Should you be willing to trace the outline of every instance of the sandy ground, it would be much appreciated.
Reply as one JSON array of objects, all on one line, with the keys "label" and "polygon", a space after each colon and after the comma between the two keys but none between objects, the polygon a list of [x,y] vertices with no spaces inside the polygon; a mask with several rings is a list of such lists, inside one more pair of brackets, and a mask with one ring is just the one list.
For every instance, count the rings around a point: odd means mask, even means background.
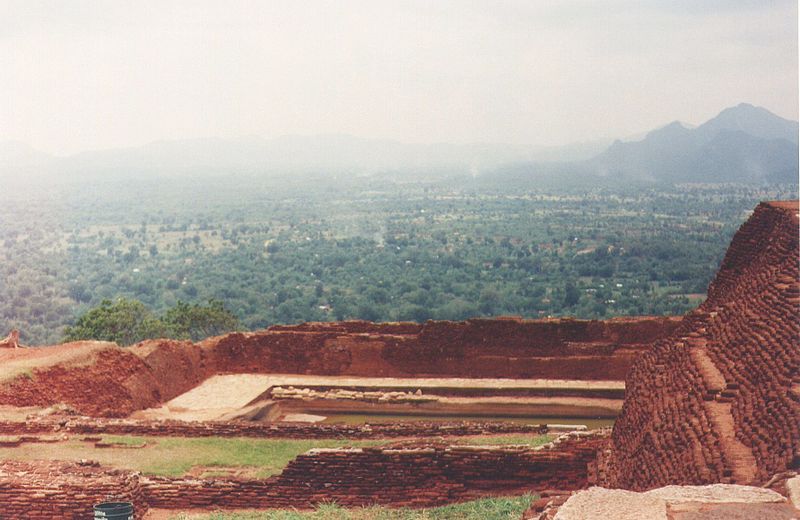
[{"label": "sandy ground", "polygon": [[0,405],[0,420],[7,421],[25,421],[29,415],[38,414],[44,414],[47,409],[44,407],[29,406],[31,407],[17,407],[9,405]]},{"label": "sandy ground", "polygon": [[291,413],[283,416],[282,420],[290,422],[300,422],[313,423],[320,422],[326,419],[326,416],[317,415],[301,413]]},{"label": "sandy ground", "polygon": [[[161,419],[168,418],[192,421],[221,419],[244,408],[270,388],[275,386],[286,387],[292,386],[300,388],[317,386],[332,387],[387,388],[405,390],[414,392],[419,389],[428,394],[435,393],[436,388],[517,389],[554,389],[619,390],[624,389],[624,381],[595,381],[524,379],[421,378],[385,378],[272,374],[234,374],[212,376],[198,386],[159,407],[135,412],[131,417],[137,419]],[[516,402],[520,405],[525,398],[540,404],[545,402],[561,405],[585,402],[617,410],[621,404],[620,400],[570,397],[556,398],[530,398],[498,397],[462,398],[445,398],[452,404],[465,404],[469,402],[503,403]]]},{"label": "sandy ground", "polygon": [[246,405],[271,387],[278,386],[285,387],[292,386],[300,388],[317,386],[334,387],[393,388],[412,390],[431,390],[442,387],[488,389],[580,389],[621,390],[625,387],[623,381],[585,381],[530,379],[481,379],[459,378],[378,378],[343,376],[288,375],[274,374],[262,375],[254,374],[215,375],[191,390],[168,402],[168,406],[187,409],[218,408],[238,408]]},{"label": "sandy ground", "polygon": [[117,348],[114,343],[95,341],[83,341],[47,347],[34,347],[14,349],[0,349],[0,381],[11,378],[19,374],[38,368],[60,364],[66,364],[82,360],[89,354],[97,350],[110,347]]}]

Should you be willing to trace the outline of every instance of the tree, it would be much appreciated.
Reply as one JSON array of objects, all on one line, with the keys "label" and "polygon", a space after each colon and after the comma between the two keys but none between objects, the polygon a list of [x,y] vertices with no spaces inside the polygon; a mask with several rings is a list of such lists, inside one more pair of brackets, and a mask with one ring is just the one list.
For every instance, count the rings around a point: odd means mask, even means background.
[{"label": "tree", "polygon": [[565,285],[564,307],[571,307],[575,306],[578,302],[580,298],[580,292],[572,281],[568,281]]},{"label": "tree", "polygon": [[239,320],[230,311],[226,309],[221,301],[210,299],[207,305],[191,304],[180,301],[165,313],[163,320],[165,324],[169,329],[172,337],[197,341],[204,338],[239,329]]},{"label": "tree", "polygon": [[108,299],[103,300],[99,306],[90,310],[79,318],[74,325],[66,328],[64,337],[65,341],[94,340],[112,341],[125,346],[153,337],[167,337],[169,332],[163,323],[141,302],[137,300],[120,298],[115,303]]},{"label": "tree", "polygon": [[217,300],[209,300],[208,305],[188,304],[180,301],[165,313],[163,317],[158,317],[139,300],[121,298],[114,302],[108,299],[103,300],[99,306],[89,310],[77,320],[74,325],[67,327],[64,337],[64,341],[91,340],[113,341],[122,346],[127,346],[146,339],[163,338],[199,340],[211,336],[237,329],[239,325],[238,319]]}]

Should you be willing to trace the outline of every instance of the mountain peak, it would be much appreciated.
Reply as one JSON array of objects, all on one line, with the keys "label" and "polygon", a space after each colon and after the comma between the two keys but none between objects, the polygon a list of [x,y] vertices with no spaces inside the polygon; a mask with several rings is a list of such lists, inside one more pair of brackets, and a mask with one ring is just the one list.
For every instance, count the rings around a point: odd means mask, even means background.
[{"label": "mountain peak", "polygon": [[698,137],[706,141],[710,141],[721,131],[740,131],[762,139],[784,139],[793,143],[798,143],[798,122],[788,120],[777,115],[762,107],[743,102],[735,106],[724,109],[716,116],[697,128]]},{"label": "mountain peak", "polygon": [[763,108],[744,103],[723,110],[714,118],[695,128],[690,128],[677,120],[649,132],[643,140],[631,142],[617,142],[590,162],[595,172],[611,172],[618,176],[684,182],[795,182],[797,177],[797,157],[798,123],[780,117]]}]

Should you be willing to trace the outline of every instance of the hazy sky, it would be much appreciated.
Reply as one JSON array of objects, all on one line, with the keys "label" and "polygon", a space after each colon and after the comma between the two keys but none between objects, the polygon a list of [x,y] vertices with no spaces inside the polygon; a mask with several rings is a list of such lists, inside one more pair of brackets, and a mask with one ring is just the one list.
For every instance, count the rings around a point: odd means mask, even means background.
[{"label": "hazy sky", "polygon": [[0,139],[21,140],[48,152],[63,154],[89,149],[143,144],[158,139],[221,136],[341,133],[414,142],[501,142],[548,144],[630,135],[676,119],[700,123],[724,108],[744,101],[763,106],[784,117],[798,119],[797,1],[675,0],[586,1],[552,0],[492,1],[444,0],[224,1],[220,2],[0,0]]}]

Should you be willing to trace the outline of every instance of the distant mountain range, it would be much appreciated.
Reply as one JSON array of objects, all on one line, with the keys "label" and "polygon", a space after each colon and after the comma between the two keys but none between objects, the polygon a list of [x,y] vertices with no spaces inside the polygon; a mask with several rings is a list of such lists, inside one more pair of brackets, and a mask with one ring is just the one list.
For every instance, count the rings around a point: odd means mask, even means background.
[{"label": "distant mountain range", "polygon": [[693,129],[677,121],[650,132],[640,140],[611,142],[602,140],[556,147],[540,147],[483,143],[463,145],[447,144],[410,144],[387,140],[366,139],[345,135],[287,136],[276,138],[207,139],[160,141],[137,147],[85,152],[65,157],[53,157],[16,142],[0,142],[0,180],[38,177],[44,179],[127,178],[194,175],[237,174],[272,176],[304,174],[323,175],[385,175],[401,178],[433,179],[445,176],[474,176],[487,183],[512,180],[533,181],[545,178],[586,182],[599,179],[674,182],[798,182],[798,122],[786,120],[762,108],[744,103],[724,110],[716,117]]},{"label": "distant mountain range", "polygon": [[717,116],[694,129],[688,128],[677,121],[651,132],[641,141],[625,143],[617,141],[604,152],[587,162],[598,174],[651,179],[670,182],[743,182],[798,181],[798,122],[786,120],[762,108],[744,103],[724,110]]},{"label": "distant mountain range", "polygon": [[285,136],[272,139],[253,137],[234,139],[210,138],[203,139],[160,141],[137,147],[84,152],[65,157],[50,156],[17,142],[0,142],[0,177],[16,177],[21,173],[31,176],[70,178],[87,177],[215,175],[241,174],[259,176],[274,176],[298,174],[331,175],[398,175],[404,177],[437,178],[443,175],[475,175],[507,163],[537,161],[559,161],[592,157],[607,147],[611,140],[570,144],[565,146],[539,147],[486,143],[464,144],[411,144],[388,140],[367,139],[346,135],[325,134],[312,136]]},{"label": "distant mountain range", "polygon": [[677,121],[650,132],[641,140],[629,142],[616,141],[603,152],[589,160],[567,162],[556,165],[531,162],[504,166],[491,173],[489,178],[520,180],[569,175],[579,178],[598,177],[619,180],[710,183],[731,182],[751,183],[798,182],[798,122],[782,118],[763,108],[743,103],[724,110],[717,116],[695,128],[691,128]]}]

